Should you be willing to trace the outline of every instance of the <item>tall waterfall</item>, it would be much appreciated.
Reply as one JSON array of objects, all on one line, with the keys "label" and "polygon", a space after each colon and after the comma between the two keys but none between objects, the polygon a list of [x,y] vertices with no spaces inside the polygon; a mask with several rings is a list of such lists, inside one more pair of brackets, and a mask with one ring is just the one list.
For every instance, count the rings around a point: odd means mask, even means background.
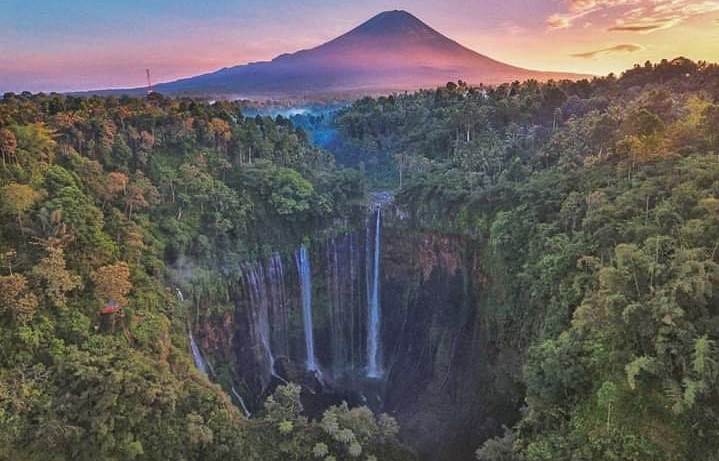
[{"label": "tall waterfall", "polygon": [[237,330],[229,340],[236,341],[238,366],[232,370],[251,395],[259,396],[269,388],[273,381],[283,381],[290,377],[298,364],[310,372],[329,373],[336,381],[364,376],[373,379],[382,379],[385,373],[383,361],[381,295],[382,285],[381,265],[384,209],[374,202],[368,215],[366,228],[337,235],[309,246],[299,245],[293,254],[285,256],[278,252],[270,253],[269,257],[241,264],[241,283],[232,298],[243,317],[237,317]]},{"label": "tall waterfall", "polygon": [[[192,334],[191,330],[188,325],[188,338],[189,336],[191,350],[196,367],[202,374],[207,375],[207,365],[197,344]],[[185,300],[183,293],[180,289],[176,287],[175,289],[178,299],[183,304]]]},{"label": "tall waterfall", "polygon": [[371,378],[381,378],[383,373],[381,367],[381,341],[380,332],[381,310],[379,293],[380,287],[380,268],[381,246],[381,208],[377,207],[376,215],[373,258],[371,268],[371,288],[368,299],[368,320],[367,343],[368,363],[367,376]]},{"label": "tall waterfall", "polygon": [[329,240],[326,245],[326,282],[332,366],[332,373],[336,377],[352,372],[354,368],[354,352],[352,348],[354,344],[354,319],[356,310],[354,289],[357,273],[354,264],[356,257],[353,253],[353,244],[355,236],[351,234],[346,234]]},{"label": "tall waterfall", "polygon": [[245,271],[245,278],[248,285],[249,296],[251,312],[251,324],[255,341],[255,346],[259,348],[256,353],[264,369],[268,372],[268,376],[274,374],[274,357],[272,351],[270,340],[270,329],[267,287],[263,268],[261,264],[249,265]]},{"label": "tall waterfall", "polygon": [[190,343],[191,349],[196,367],[202,374],[207,375],[207,366],[199,348],[191,332],[188,332]]},{"label": "tall waterfall", "polygon": [[342,308],[340,288],[339,259],[336,240],[332,239],[327,245],[327,278],[328,306],[329,321],[332,364],[333,373],[336,377],[344,364],[344,333],[342,330]]},{"label": "tall waterfall", "polygon": [[267,273],[269,281],[269,290],[271,298],[270,320],[271,338],[271,348],[275,353],[285,357],[289,357],[289,326],[288,305],[289,301],[286,293],[284,269],[281,255],[278,253],[273,253],[268,262],[267,269]]},{"label": "tall waterfall", "polygon": [[312,290],[310,260],[306,247],[303,244],[298,251],[297,259],[298,271],[300,277],[303,319],[305,341],[306,357],[306,365],[308,370],[313,371],[319,371],[318,367],[314,347],[313,319],[312,310]]}]

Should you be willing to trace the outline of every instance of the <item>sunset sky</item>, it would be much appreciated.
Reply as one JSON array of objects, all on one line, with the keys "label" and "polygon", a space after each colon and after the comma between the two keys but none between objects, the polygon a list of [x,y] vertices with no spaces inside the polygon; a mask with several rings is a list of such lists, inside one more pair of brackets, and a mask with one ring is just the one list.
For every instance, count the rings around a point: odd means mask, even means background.
[{"label": "sunset sky", "polygon": [[117,2],[90,0],[0,0],[0,91],[59,91],[145,85],[144,68],[150,68],[157,83],[253,61],[268,60],[279,54],[316,46],[348,30],[384,10],[404,9],[420,18],[436,30],[483,54],[511,64],[534,69],[601,74],[620,71],[635,63],[679,56],[719,62],[719,1],[659,0],[443,0],[382,1],[378,0],[306,0],[301,2],[285,0],[130,0]]}]

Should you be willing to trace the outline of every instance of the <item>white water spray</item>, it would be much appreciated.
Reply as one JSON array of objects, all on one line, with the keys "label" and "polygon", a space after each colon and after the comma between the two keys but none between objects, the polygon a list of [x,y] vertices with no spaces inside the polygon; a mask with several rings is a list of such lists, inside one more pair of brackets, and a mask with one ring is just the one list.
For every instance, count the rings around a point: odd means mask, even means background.
[{"label": "white water spray", "polygon": [[370,378],[381,378],[383,374],[380,363],[381,358],[380,355],[380,331],[381,311],[379,291],[380,289],[380,268],[381,246],[381,208],[377,208],[376,216],[374,246],[372,270],[372,274],[371,293],[368,302],[369,313],[368,318],[368,336],[367,341],[368,367],[367,376]]},{"label": "white water spray", "polygon": [[240,405],[243,412],[246,417],[251,417],[251,414],[246,405],[243,398],[241,396],[234,387],[231,387],[231,391],[233,395],[236,399]]},{"label": "white water spray", "polygon": [[306,248],[303,244],[298,251],[297,259],[298,271],[300,278],[302,300],[303,320],[307,362],[306,364],[308,371],[319,371],[315,354],[314,347],[313,319],[312,310],[312,294],[311,271],[309,255]]},{"label": "white water spray", "polygon": [[[207,365],[197,344],[193,336],[190,328],[188,326],[188,338],[189,336],[191,350],[196,367],[202,374],[207,375]],[[181,303],[184,303],[185,299],[184,295],[180,289],[176,287],[175,290],[178,298]]]},{"label": "white water spray", "polygon": [[193,336],[191,332],[188,332],[190,343],[191,349],[196,367],[202,374],[207,375],[207,366],[205,361],[202,355],[198,345],[197,345]]}]

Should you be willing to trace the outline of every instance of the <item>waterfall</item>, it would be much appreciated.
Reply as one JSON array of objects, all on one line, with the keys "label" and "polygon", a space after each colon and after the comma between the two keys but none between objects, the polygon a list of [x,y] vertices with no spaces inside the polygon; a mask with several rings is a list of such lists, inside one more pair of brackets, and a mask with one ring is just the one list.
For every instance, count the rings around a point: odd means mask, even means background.
[{"label": "waterfall", "polygon": [[368,324],[367,341],[368,365],[367,376],[371,378],[382,378],[382,371],[380,363],[381,342],[380,333],[380,320],[381,310],[379,294],[380,284],[380,267],[381,245],[381,208],[377,207],[376,216],[374,246],[371,277],[371,290],[368,302]]},{"label": "waterfall", "polygon": [[190,331],[188,331],[190,342],[191,349],[195,364],[197,368],[202,374],[207,375],[207,367],[204,359],[198,346],[195,341],[194,337]]},{"label": "waterfall", "polygon": [[268,262],[267,271],[269,282],[270,301],[271,305],[270,313],[271,345],[273,351],[285,357],[289,357],[289,353],[288,326],[289,322],[288,307],[288,300],[285,287],[285,275],[281,255],[278,253],[273,253]]},{"label": "waterfall", "polygon": [[350,352],[349,355],[350,366],[353,374],[355,370],[355,324],[360,325],[359,321],[355,322],[356,316],[360,309],[355,309],[356,304],[361,297],[359,294],[359,286],[361,286],[359,270],[358,272],[356,265],[360,259],[357,241],[357,234],[352,233],[348,237],[347,241],[348,249],[348,257],[350,266],[349,271],[349,300],[350,310],[348,330],[349,332],[348,337],[350,342],[349,347]]},{"label": "waterfall", "polygon": [[258,264],[248,266],[245,272],[245,277],[248,283],[250,307],[251,322],[255,345],[259,347],[256,353],[259,361],[263,367],[270,375],[274,375],[274,359],[270,343],[270,330],[268,306],[268,300],[266,284],[264,273],[262,266]]},{"label": "waterfall", "polygon": [[248,409],[245,403],[243,398],[241,396],[237,391],[234,386],[230,388],[233,395],[236,399],[240,405],[243,412],[246,417],[251,417],[251,414]]},{"label": "waterfall", "polygon": [[[191,329],[188,325],[188,335],[190,342],[190,346],[194,361],[196,367],[202,374],[207,375],[207,365],[197,344],[191,331]],[[178,299],[182,303],[184,303],[185,299],[183,294],[181,290],[176,287],[175,289]]]},{"label": "waterfall", "polygon": [[[347,358],[346,346],[347,340],[347,333],[345,327],[348,310],[351,318],[352,306],[344,297],[345,292],[344,287],[348,280],[348,274],[343,273],[344,264],[340,265],[340,256],[337,239],[332,238],[327,247],[327,280],[328,306],[332,360],[332,370],[335,377],[345,370]],[[346,239],[340,238],[340,246]]]},{"label": "waterfall", "polygon": [[300,278],[304,331],[306,351],[307,369],[311,371],[319,371],[315,354],[314,347],[313,321],[312,310],[312,293],[311,272],[309,255],[305,246],[301,245],[297,255],[297,259],[298,271]]}]

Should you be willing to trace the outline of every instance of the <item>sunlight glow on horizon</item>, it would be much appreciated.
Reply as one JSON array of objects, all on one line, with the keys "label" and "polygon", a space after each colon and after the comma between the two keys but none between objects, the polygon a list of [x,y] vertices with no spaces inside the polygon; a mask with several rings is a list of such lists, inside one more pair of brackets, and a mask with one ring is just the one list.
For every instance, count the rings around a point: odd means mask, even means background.
[{"label": "sunlight glow on horizon", "polygon": [[636,63],[684,56],[696,60],[719,61],[719,1],[665,0],[507,0],[503,2],[452,0],[440,3],[427,0],[385,2],[380,0],[367,0],[360,5],[349,0],[338,0],[330,4],[322,0],[309,0],[300,5],[289,0],[263,1],[217,0],[209,3],[186,0],[127,1],[121,5],[87,0],[4,0],[0,7],[0,91],[59,91],[144,86],[144,68],[151,68],[155,83],[191,76],[249,62],[269,60],[278,55],[316,46],[353,28],[383,10],[406,9],[433,28],[473,50],[509,64],[537,70],[564,71],[601,75],[620,72]]}]

